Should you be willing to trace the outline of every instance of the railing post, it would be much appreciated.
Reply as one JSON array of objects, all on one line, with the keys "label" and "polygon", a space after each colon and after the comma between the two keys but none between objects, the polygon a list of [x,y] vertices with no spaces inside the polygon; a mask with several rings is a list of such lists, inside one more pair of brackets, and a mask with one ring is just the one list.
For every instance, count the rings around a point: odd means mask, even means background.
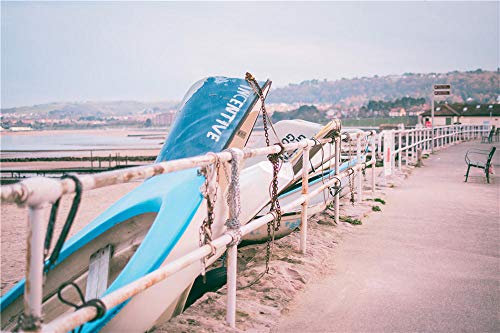
[{"label": "railing post", "polygon": [[426,151],[427,149],[427,140],[426,142],[427,134],[427,130],[425,127],[422,131],[423,141],[423,149],[421,150]]},{"label": "railing post", "polygon": [[[334,174],[337,178],[339,174],[340,163],[341,147],[341,138],[340,136],[335,138],[335,148],[334,165],[335,169]],[[335,224],[339,224],[339,218],[340,196],[340,191],[336,189],[336,193],[334,197],[334,218]],[[342,186],[339,182],[338,187]]]},{"label": "railing post", "polygon": [[431,130],[429,129],[427,129],[427,151],[430,152],[431,150]]},{"label": "railing post", "polygon": [[395,130],[391,130],[391,170],[395,170],[396,168],[396,155],[395,150],[396,152],[395,145],[396,147],[395,132],[396,132]]},{"label": "railing post", "polygon": [[410,132],[406,131],[405,138],[405,164],[408,168],[409,160],[409,133]]},{"label": "railing post", "polygon": [[416,129],[412,130],[412,160],[413,164],[416,164],[417,162],[417,146]]},{"label": "railing post", "polygon": [[375,131],[372,131],[372,136],[371,147],[372,153],[371,155],[372,159],[374,162],[371,166],[371,181],[372,197],[376,196],[375,195],[375,176],[376,160],[376,156],[375,147],[376,149],[375,140],[376,135]]},{"label": "railing post", "polygon": [[438,128],[438,146],[440,150],[443,145],[443,138],[441,136],[442,132],[443,134],[443,129],[439,127]]},{"label": "railing post", "polygon": [[236,288],[237,266],[237,244],[233,244],[235,245],[228,246],[227,251],[227,299],[226,320],[231,328],[236,328]]},{"label": "railing post", "polygon": [[24,314],[26,327],[21,327],[22,331],[31,332],[37,332],[41,329],[42,319],[43,283],[44,247],[45,231],[45,210],[48,206],[48,203],[35,206],[30,206],[28,214],[27,260],[26,267],[26,279],[24,297]]},{"label": "railing post", "polygon": [[398,133],[398,168],[401,173],[402,165],[402,133],[400,130]]},{"label": "railing post", "polygon": [[438,127],[437,130],[437,146],[439,150],[441,147],[441,137],[440,139],[441,128]]},{"label": "railing post", "polygon": [[302,202],[301,213],[300,240],[300,251],[304,254],[306,254],[307,246],[307,239],[308,211],[307,213],[309,200],[307,197],[308,191],[308,187],[309,161],[309,146],[303,147],[302,156],[302,195],[306,197],[303,203]]},{"label": "railing post", "polygon": [[242,150],[232,148],[230,149],[231,157],[231,178],[228,191],[230,195],[227,201],[229,210],[228,217],[228,221],[226,222],[227,232],[231,234],[232,241],[227,244],[227,295],[226,320],[231,328],[236,328],[236,300],[237,260],[237,247],[241,239],[242,235],[239,218],[241,209],[240,208],[241,203],[239,178],[240,176],[240,166],[241,162],[244,158],[244,154]]},{"label": "railing post", "polygon": [[417,129],[417,151],[420,150],[421,150],[421,143],[422,145],[421,136],[421,129]]},{"label": "railing post", "polygon": [[[362,173],[361,169],[358,169],[357,174],[357,193],[356,202],[361,202],[362,200]],[[359,135],[357,136],[356,145],[356,164],[361,164],[361,136]]]}]

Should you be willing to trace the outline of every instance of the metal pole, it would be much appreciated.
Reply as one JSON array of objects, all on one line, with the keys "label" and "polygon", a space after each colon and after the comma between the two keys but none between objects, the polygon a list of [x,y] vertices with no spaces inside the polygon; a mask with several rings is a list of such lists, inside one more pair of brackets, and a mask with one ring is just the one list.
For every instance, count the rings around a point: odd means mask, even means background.
[{"label": "metal pole", "polygon": [[398,167],[399,171],[401,171],[402,165],[402,132],[398,132]]},{"label": "metal pole", "polygon": [[45,232],[45,223],[46,217],[44,213],[48,203],[33,207],[29,206],[28,221],[27,256],[26,271],[26,279],[24,297],[24,314],[28,325],[25,327],[21,327],[24,331],[37,332],[40,330],[42,322],[43,278],[44,246]]},{"label": "metal pole", "polygon": [[[340,163],[341,147],[341,139],[342,138],[339,137],[335,138],[335,152],[334,163],[335,171],[334,173],[337,178],[339,174]],[[336,191],[337,193],[335,194],[334,201],[334,220],[337,225],[339,222],[339,217],[340,195],[340,191]],[[336,185],[341,186],[341,183]]]},{"label": "metal pole", "polygon": [[307,227],[308,219],[307,212],[309,200],[307,197],[308,191],[308,184],[309,164],[310,166],[309,159],[309,147],[307,146],[303,148],[302,155],[302,195],[307,196],[302,204],[301,215],[300,240],[300,247],[299,245],[300,251],[304,254],[306,254],[307,246],[306,241],[307,243]]},{"label": "metal pole", "polygon": [[430,133],[428,129],[426,129],[425,132],[426,143],[425,148],[426,146],[426,151],[429,151],[430,149],[430,143],[429,141]]},{"label": "metal pole", "polygon": [[[356,201],[361,203],[362,199],[362,171],[358,169],[357,176],[357,194]],[[356,162],[357,164],[361,164],[361,137],[359,136],[357,137],[356,148]]]},{"label": "metal pole", "polygon": [[237,266],[237,245],[235,244],[228,247],[227,252],[227,259],[228,263],[227,272],[227,307],[226,320],[231,328],[236,328],[236,288]]},{"label": "metal pole", "polygon": [[405,164],[408,168],[409,160],[409,133],[410,132],[406,131],[405,138]]},{"label": "metal pole", "polygon": [[376,157],[376,153],[375,148],[376,150],[375,139],[375,133],[373,130],[372,135],[371,149],[372,151],[372,158],[375,162],[375,163],[371,165],[371,181],[372,197],[376,196],[375,195],[375,177]]},{"label": "metal pole", "polygon": [[426,129],[424,128],[420,131],[422,131],[422,151],[423,153],[426,149]]},{"label": "metal pole", "polygon": [[432,93],[431,102],[431,139],[431,152],[434,153],[434,145],[435,147],[434,138],[434,96]]},{"label": "metal pole", "polygon": [[416,129],[412,131],[412,160],[415,165],[417,160],[416,152]]},{"label": "metal pole", "polygon": [[436,148],[439,149],[440,147],[440,128],[436,128]]}]

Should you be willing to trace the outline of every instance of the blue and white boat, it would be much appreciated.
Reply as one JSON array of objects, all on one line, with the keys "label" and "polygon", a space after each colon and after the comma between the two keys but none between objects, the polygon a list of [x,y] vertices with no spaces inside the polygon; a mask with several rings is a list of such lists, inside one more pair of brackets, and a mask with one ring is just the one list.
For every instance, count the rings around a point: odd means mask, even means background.
[{"label": "blue and white boat", "polygon": [[[69,281],[76,283],[88,298],[101,297],[123,286],[198,247],[199,243],[199,228],[207,212],[200,189],[205,180],[195,168],[150,178],[117,202],[65,243],[58,260],[52,267],[47,267],[43,298],[43,321],[48,322],[73,309],[61,303],[57,298],[57,292],[62,284]],[[199,155],[212,151],[217,152],[232,147],[242,148],[246,143],[260,111],[261,101],[244,79],[217,77],[210,77],[194,84],[183,100],[170,133],[156,161],[160,162]],[[102,318],[83,326],[83,332],[103,331],[108,332],[143,332],[160,322],[169,318],[183,307],[183,302],[194,279],[201,270],[202,263],[196,263],[112,309],[108,309]],[[16,285],[1,298],[1,312],[2,330],[12,330],[23,309],[23,296],[25,285],[24,279]],[[217,221],[225,221],[226,209],[220,200]],[[105,269],[92,270],[94,257],[104,264]],[[213,225],[214,238],[225,230],[223,225]],[[270,88],[271,81],[259,83],[265,96]],[[79,302],[66,288],[62,295],[69,300]],[[222,184],[218,191],[225,191]]]}]

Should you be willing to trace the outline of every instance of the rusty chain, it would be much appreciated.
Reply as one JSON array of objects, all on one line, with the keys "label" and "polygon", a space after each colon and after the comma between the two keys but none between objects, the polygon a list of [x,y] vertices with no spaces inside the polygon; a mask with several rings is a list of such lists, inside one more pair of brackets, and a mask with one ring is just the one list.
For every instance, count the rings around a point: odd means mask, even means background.
[{"label": "rusty chain", "polygon": [[211,253],[208,257],[203,257],[202,262],[202,273],[204,284],[206,281],[205,272],[206,274],[206,262],[207,258],[215,254],[215,249],[212,243],[212,226],[215,220],[215,206],[217,199],[217,194],[219,181],[220,159],[215,153],[207,153],[213,155],[216,163],[205,166],[200,169],[199,174],[205,176],[205,181],[202,192],[206,202],[207,210],[207,216],[202,223],[199,230],[199,247],[209,244],[212,250]]},{"label": "rusty chain", "polygon": [[[268,236],[266,244],[266,266],[264,274],[269,272],[269,263],[272,253],[272,246],[274,242],[274,232],[279,230],[281,222],[282,213],[278,197],[278,174],[282,166],[284,148],[281,142],[277,143],[281,148],[280,152],[274,154],[270,154],[267,156],[273,167],[273,174],[272,181],[270,185],[270,196],[271,198],[270,211],[275,217],[273,220],[267,223],[267,232]],[[254,91],[258,96],[261,102],[261,108],[266,146],[270,146],[269,131],[268,120],[270,125],[272,128],[272,123],[267,112],[265,105],[265,99],[262,90],[253,75],[247,72],[245,78]]]}]

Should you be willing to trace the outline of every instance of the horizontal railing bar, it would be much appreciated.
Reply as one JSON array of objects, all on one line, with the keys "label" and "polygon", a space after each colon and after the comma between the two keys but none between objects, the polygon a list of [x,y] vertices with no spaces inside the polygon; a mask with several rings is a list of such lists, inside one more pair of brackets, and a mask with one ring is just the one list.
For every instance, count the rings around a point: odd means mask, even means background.
[{"label": "horizontal railing bar", "polygon": [[[205,166],[214,163],[217,158],[223,162],[227,162],[231,160],[231,154],[227,151],[214,154],[208,154],[175,160],[140,166],[105,172],[89,175],[79,175],[78,178],[82,185],[83,191],[144,179],[166,173],[198,167]],[[15,202],[19,204],[30,204],[29,198],[32,193],[36,192],[41,196],[50,191],[47,202],[53,202],[62,195],[74,193],[75,189],[75,185],[73,181],[69,179],[59,180],[51,179],[50,186],[53,187],[49,190],[42,180],[32,181],[31,178],[16,184],[0,186],[0,192],[1,200],[7,202]],[[276,145],[260,148],[243,148],[244,156],[244,160],[252,157],[265,155],[279,152],[282,148]],[[307,146],[311,147],[321,144],[332,143],[332,138],[316,140],[306,139],[295,143],[291,143],[283,145],[286,151],[293,150]],[[367,136],[372,135],[372,132],[356,132],[348,138],[352,139],[362,135]],[[349,137],[343,134],[341,140]],[[59,191],[60,195],[55,195],[55,191]],[[35,178],[48,179],[43,177],[33,177]],[[55,180],[59,184],[54,183]]]},{"label": "horizontal railing bar", "polygon": [[[147,165],[105,172],[90,175],[78,176],[84,191],[112,185],[125,183],[133,181],[148,178],[157,175],[191,168],[205,166],[214,163],[217,158],[221,161],[226,162],[231,160],[231,154],[228,152],[221,152],[216,154],[210,154]],[[43,181],[38,181],[34,182],[29,179],[22,182],[10,185],[5,185],[0,187],[0,192],[2,201],[9,202],[15,202],[19,204],[28,203],[29,197],[35,191],[40,195],[49,190],[44,185]],[[68,179],[62,180],[51,179],[50,186],[56,186],[56,189],[50,189],[51,193],[56,190],[61,192],[59,196],[66,194],[74,193],[75,189],[74,181]],[[244,148],[243,150],[245,159],[256,156],[260,156],[279,152],[282,148],[274,144],[273,146],[261,148]],[[332,139],[327,139],[315,140],[307,139],[299,142],[283,145],[286,151],[332,142]],[[49,179],[41,177],[33,177],[36,178]],[[54,181],[60,183],[56,185]],[[46,200],[52,202],[55,200]]]}]

